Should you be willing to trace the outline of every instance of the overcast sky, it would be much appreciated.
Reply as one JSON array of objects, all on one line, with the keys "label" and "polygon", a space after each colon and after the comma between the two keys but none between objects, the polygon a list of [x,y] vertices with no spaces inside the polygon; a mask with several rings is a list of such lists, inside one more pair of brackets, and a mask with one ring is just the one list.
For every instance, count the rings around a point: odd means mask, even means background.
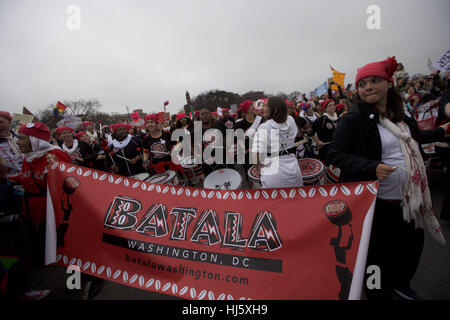
[{"label": "overcast sky", "polygon": [[[347,0],[343,1],[327,0],[307,1],[291,0],[99,0],[0,0],[0,109],[21,114],[23,105],[35,112],[56,101],[98,98],[103,106],[102,111],[126,113],[126,105],[131,109],[140,108],[147,112],[163,110],[163,100],[169,100],[168,112],[175,113],[185,104],[185,90],[189,91],[193,97],[206,90],[219,89],[242,94],[251,90],[263,90],[268,93],[300,91],[304,92],[313,90],[331,75],[329,65],[347,74],[345,84],[354,82],[356,69],[369,62],[381,60],[393,55],[404,64],[409,74],[429,72],[426,64],[428,57],[434,62],[449,46],[450,0]],[[378,5],[381,10],[381,30],[368,30],[366,23],[370,15],[365,12],[370,5]],[[66,24],[71,15],[66,10],[71,5],[77,5],[81,10],[80,29],[70,30]]]}]

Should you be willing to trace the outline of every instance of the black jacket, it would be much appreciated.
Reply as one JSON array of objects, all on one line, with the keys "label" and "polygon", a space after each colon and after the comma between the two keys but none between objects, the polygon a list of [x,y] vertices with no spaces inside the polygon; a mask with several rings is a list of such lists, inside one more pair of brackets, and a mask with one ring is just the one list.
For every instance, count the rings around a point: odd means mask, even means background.
[{"label": "black jacket", "polygon": [[[379,115],[377,111],[367,104],[363,103],[357,103],[351,107],[350,111],[346,115],[342,117],[335,131],[332,141],[329,146],[328,155],[328,161],[332,164],[341,169],[340,182],[361,181],[372,181],[377,180],[376,173],[376,168],[381,161],[382,149],[381,140],[377,125],[379,122]],[[423,156],[424,154],[420,144],[429,143],[439,141],[445,141],[445,133],[442,128],[419,131],[417,125],[416,120],[410,117],[405,112],[403,121],[407,124],[411,132],[412,138],[419,143],[419,148]]]}]

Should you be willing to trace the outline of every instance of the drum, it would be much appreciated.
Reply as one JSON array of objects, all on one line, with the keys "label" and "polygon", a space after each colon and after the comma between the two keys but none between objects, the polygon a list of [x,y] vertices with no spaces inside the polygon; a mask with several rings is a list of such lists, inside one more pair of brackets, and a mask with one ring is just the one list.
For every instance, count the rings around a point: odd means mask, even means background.
[{"label": "drum", "polygon": [[233,190],[240,189],[242,185],[242,179],[240,175],[236,170],[230,169],[220,169],[215,171],[214,171],[206,177],[204,184],[204,189],[216,189]]},{"label": "drum", "polygon": [[146,181],[152,183],[164,184],[173,185],[178,185],[180,184],[179,179],[175,171],[168,170],[164,172],[159,174],[154,175],[147,179]]},{"label": "drum", "polygon": [[143,181],[147,181],[147,179],[151,176],[147,173],[141,173],[134,175],[130,176],[130,178],[131,178]]},{"label": "drum", "polygon": [[338,168],[333,165],[330,165],[326,168],[325,173],[325,183],[328,184],[334,184],[339,183],[340,172],[340,168]]},{"label": "drum", "polygon": [[323,175],[324,171],[324,166],[320,160],[314,159],[307,158],[303,159],[298,160],[302,175],[303,179],[304,186],[313,185],[321,185],[321,179]]},{"label": "drum", "polygon": [[191,157],[185,158],[181,160],[180,164],[183,168],[184,173],[187,181],[186,181],[188,185],[195,187],[201,187],[203,184],[205,180],[205,175],[203,170],[203,166],[200,164],[195,164],[194,162],[194,158],[192,155]]},{"label": "drum", "polygon": [[340,200],[333,200],[325,204],[323,208],[323,212],[327,217],[331,223],[338,226],[342,226],[350,223],[352,219],[352,215],[347,205],[344,201]]},{"label": "drum", "polygon": [[254,189],[260,189],[262,186],[260,176],[257,171],[256,169],[256,165],[254,165],[250,167],[247,174],[248,174],[248,178],[249,188]]}]

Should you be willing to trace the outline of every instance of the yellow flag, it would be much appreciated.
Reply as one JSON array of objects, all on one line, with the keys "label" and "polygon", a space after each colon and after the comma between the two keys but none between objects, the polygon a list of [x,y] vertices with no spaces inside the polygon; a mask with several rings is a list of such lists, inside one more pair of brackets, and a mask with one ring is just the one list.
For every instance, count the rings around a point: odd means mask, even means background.
[{"label": "yellow flag", "polygon": [[[344,88],[344,85],[345,73],[340,73],[330,66],[330,68],[333,74],[333,81],[341,86],[341,88]],[[338,91],[338,88],[334,83],[331,88],[332,90],[337,91]]]}]

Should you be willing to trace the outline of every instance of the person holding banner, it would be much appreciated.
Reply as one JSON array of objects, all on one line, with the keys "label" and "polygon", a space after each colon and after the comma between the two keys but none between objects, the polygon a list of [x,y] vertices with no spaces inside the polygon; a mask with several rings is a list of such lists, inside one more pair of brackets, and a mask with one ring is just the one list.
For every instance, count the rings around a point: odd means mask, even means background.
[{"label": "person holding banner", "polygon": [[[267,103],[263,108],[264,116],[266,121],[260,125],[253,140],[252,151],[258,155],[258,161],[257,168],[260,172],[262,188],[273,188],[294,187],[303,186],[302,174],[295,154],[296,150],[294,143],[298,131],[297,126],[293,118],[287,114],[287,108],[286,103],[281,97],[269,97]],[[269,156],[264,159],[262,157],[265,152]],[[275,140],[277,136],[279,140]]]},{"label": "person holding banner", "polygon": [[79,165],[92,168],[99,170],[105,171],[105,163],[106,155],[103,149],[97,144],[91,141],[89,137],[86,132],[79,132],[74,135],[79,144],[79,149],[80,155],[83,160]]},{"label": "person holding banner", "polygon": [[30,123],[21,127],[18,132],[18,145],[25,158],[22,164],[21,174],[17,176],[8,178],[13,182],[21,184],[24,190],[23,204],[25,217],[32,227],[31,236],[32,252],[40,265],[43,265],[44,255],[45,233],[46,209],[47,181],[48,165],[56,161],[61,161],[71,163],[71,159],[69,155],[58,147],[50,144],[49,142],[51,138],[49,129],[42,123],[39,122],[35,123]]},{"label": "person holding banner", "polygon": [[106,158],[108,167],[113,173],[125,176],[130,176],[135,175],[144,171],[140,154],[140,150],[142,142],[143,141],[129,134],[129,130],[133,127],[131,125],[124,123],[118,123],[112,126],[113,136],[114,138],[110,149]]},{"label": "person holding banner", "polygon": [[341,119],[331,142],[328,154],[328,160],[337,167],[341,169],[340,182],[361,181],[379,181],[379,185],[373,220],[366,266],[375,265],[381,269],[381,288],[369,290],[366,286],[365,291],[367,299],[388,299],[392,290],[404,299],[415,300],[417,296],[410,284],[418,266],[424,243],[424,233],[423,228],[427,228],[435,239],[441,244],[446,243],[433,212],[431,198],[420,144],[444,140],[448,132],[448,123],[437,129],[419,131],[415,120],[404,112],[402,99],[394,85],[393,75],[398,65],[394,56],[385,60],[367,64],[358,70],[355,83],[358,91],[359,102],[353,106],[347,115]]}]

